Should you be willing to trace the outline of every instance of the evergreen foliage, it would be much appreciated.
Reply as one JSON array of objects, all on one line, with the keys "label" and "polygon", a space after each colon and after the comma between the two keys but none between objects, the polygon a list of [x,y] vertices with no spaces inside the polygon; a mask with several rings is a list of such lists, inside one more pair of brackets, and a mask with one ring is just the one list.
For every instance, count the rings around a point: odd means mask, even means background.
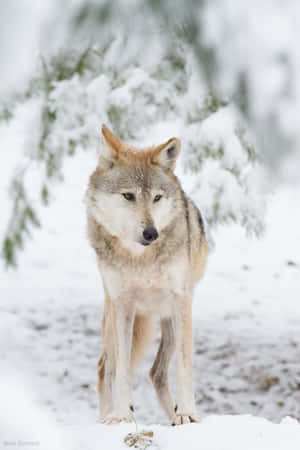
[{"label": "evergreen foliage", "polygon": [[[39,204],[47,205],[51,199],[51,183],[63,180],[63,163],[67,157],[75,157],[77,151],[96,149],[101,123],[107,123],[121,139],[130,141],[138,145],[157,143],[148,139],[152,136],[158,136],[161,129],[165,134],[174,130],[183,143],[181,166],[189,178],[188,188],[191,195],[202,210],[210,227],[220,223],[236,222],[245,227],[248,232],[258,235],[263,229],[263,202],[253,178],[254,168],[260,162],[257,153],[246,133],[247,125],[240,109],[236,107],[230,99],[224,97],[208,82],[209,72],[213,78],[214,52],[203,44],[197,47],[195,39],[199,31],[195,17],[181,25],[172,26],[172,30],[167,36],[150,32],[145,26],[145,42],[141,43],[135,34],[128,35],[121,29],[115,36],[102,34],[93,44],[75,47],[69,45],[49,56],[41,57],[34,75],[24,91],[15,95],[0,108],[0,120],[9,121],[17,117],[20,104],[32,112],[32,122],[27,124],[38,132],[29,145],[24,145],[24,163],[18,169],[11,183],[10,194],[12,202],[11,216],[3,244],[3,255],[7,265],[16,265],[17,253],[24,245],[27,236],[31,234],[32,229],[39,226]],[[82,8],[73,13],[71,26],[80,29],[88,22],[113,15],[113,8],[104,2],[99,10],[92,2],[82,2]],[[34,192],[39,192],[39,198],[33,201],[32,188],[29,181],[32,171],[38,171],[39,175]],[[159,6],[152,2],[153,11]]]}]

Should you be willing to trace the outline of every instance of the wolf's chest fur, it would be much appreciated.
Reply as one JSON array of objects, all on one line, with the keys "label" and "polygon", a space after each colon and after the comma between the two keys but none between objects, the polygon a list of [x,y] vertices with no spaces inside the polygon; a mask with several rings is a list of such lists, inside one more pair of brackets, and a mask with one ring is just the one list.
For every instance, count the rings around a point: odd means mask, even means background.
[{"label": "wolf's chest fur", "polygon": [[113,302],[125,302],[135,306],[137,313],[151,313],[169,317],[176,297],[184,295],[185,291],[191,287],[190,278],[190,266],[185,219],[183,215],[178,217],[174,225],[170,225],[160,236],[156,243],[144,249],[143,254],[135,254],[121,244],[119,240],[108,235],[106,230],[90,218],[89,225],[89,233],[97,253],[98,263],[106,293]]},{"label": "wolf's chest fur", "polygon": [[184,295],[185,291],[189,286],[186,259],[183,254],[181,258],[177,257],[171,263],[158,265],[152,264],[141,269],[124,266],[118,270],[108,266],[100,265],[102,275],[104,284],[112,300],[132,303],[135,307],[138,313],[152,313],[164,316],[170,315],[175,297]]}]

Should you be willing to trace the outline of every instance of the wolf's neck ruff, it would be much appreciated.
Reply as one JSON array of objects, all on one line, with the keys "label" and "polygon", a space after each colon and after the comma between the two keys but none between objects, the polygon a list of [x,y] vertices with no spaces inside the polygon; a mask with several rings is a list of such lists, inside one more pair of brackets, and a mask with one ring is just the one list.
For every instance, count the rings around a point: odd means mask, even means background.
[{"label": "wolf's neck ruff", "polygon": [[187,244],[182,237],[182,229],[186,225],[182,216],[179,222],[175,219],[163,230],[160,233],[159,239],[155,242],[147,247],[137,244],[142,250],[140,253],[136,252],[124,245],[123,241],[109,233],[104,226],[100,224],[94,219],[90,218],[88,222],[88,232],[91,243],[101,261],[109,266],[122,267],[125,265],[135,270],[145,270],[150,265],[160,263],[167,262],[169,258],[174,256],[183,249],[187,252]]}]

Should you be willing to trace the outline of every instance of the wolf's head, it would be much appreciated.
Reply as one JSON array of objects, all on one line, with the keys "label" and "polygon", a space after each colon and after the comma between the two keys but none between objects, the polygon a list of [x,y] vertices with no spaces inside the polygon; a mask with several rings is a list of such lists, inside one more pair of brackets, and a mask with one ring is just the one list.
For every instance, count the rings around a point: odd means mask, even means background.
[{"label": "wolf's head", "polygon": [[107,127],[103,125],[102,129],[100,157],[98,166],[91,178],[87,196],[89,212],[94,218],[99,223],[112,235],[118,237],[125,246],[137,251],[141,250],[158,239],[161,231],[169,225],[178,213],[177,205],[181,198],[179,183],[173,173],[177,157],[180,151],[180,142],[177,138],[173,138],[161,145],[142,150],[138,150],[120,141]]}]

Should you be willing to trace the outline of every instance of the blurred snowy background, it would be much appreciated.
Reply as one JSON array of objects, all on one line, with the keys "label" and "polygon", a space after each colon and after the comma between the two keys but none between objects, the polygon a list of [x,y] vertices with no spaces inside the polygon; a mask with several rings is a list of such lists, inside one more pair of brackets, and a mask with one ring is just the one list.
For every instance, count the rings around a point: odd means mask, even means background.
[{"label": "blurred snowy background", "polygon": [[[15,440],[32,441],[32,448],[66,449],[93,448],[94,440],[101,438],[108,448],[119,448],[107,431],[90,428],[93,439],[71,439],[78,427],[97,422],[96,367],[101,348],[100,324],[103,305],[103,295],[94,255],[88,244],[83,199],[89,176],[96,165],[101,124],[106,123],[123,139],[138,145],[159,143],[172,136],[179,136],[183,151],[176,171],[184,187],[197,203],[205,217],[210,238],[214,244],[204,280],[198,286],[194,301],[195,368],[196,398],[200,418],[211,414],[250,414],[278,422],[288,415],[300,420],[300,154],[299,150],[300,82],[300,3],[296,0],[283,3],[278,0],[239,2],[231,0],[192,0],[186,5],[178,1],[42,0],[12,0],[0,4],[1,67],[0,80],[0,230],[1,252],[0,287],[0,448]],[[147,376],[159,338],[133,380],[136,416],[139,424],[166,423]],[[216,421],[207,422],[207,431],[231,429],[228,423]],[[270,443],[267,438],[261,448],[281,449],[280,438]],[[247,432],[247,422],[240,422],[244,437]],[[229,439],[228,449],[236,450],[235,444]],[[160,448],[169,448],[162,438]],[[283,430],[292,429],[284,421]]]}]

